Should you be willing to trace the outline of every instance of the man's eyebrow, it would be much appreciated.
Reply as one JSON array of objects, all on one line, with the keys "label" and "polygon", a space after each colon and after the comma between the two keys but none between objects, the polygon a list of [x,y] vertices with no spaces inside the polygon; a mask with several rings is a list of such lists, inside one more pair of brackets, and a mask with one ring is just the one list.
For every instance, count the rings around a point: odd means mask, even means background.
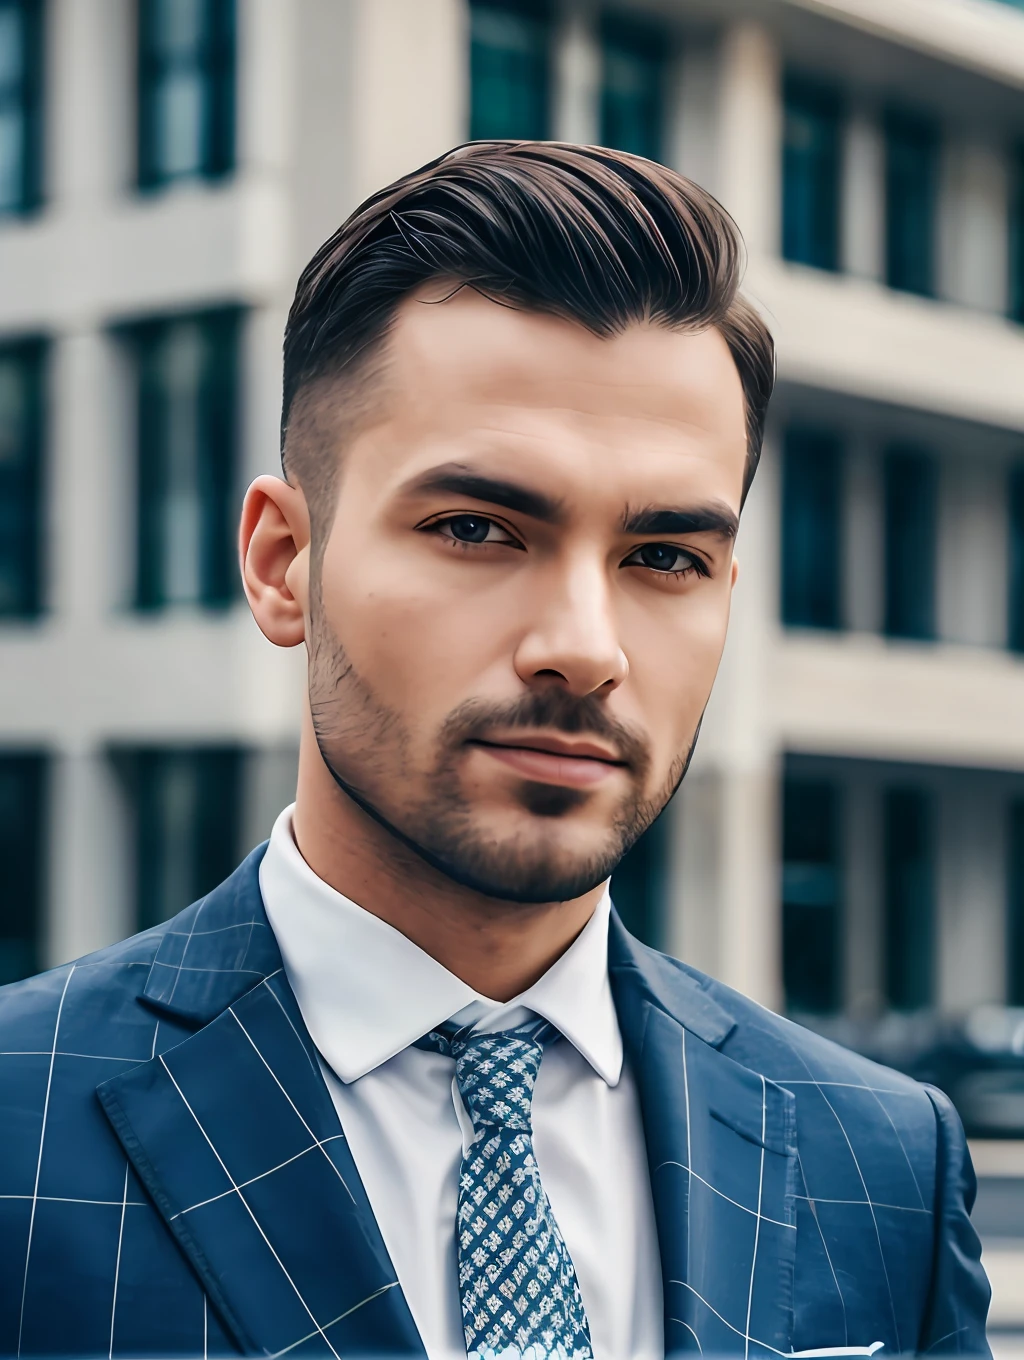
[{"label": "man's eyebrow", "polygon": [[465,496],[523,514],[545,523],[558,524],[565,520],[564,504],[558,499],[506,479],[489,476],[457,463],[446,463],[431,469],[406,484],[402,494],[409,496],[439,492],[459,496]]},{"label": "man's eyebrow", "polygon": [[627,508],[622,518],[621,528],[624,533],[651,535],[659,534],[676,535],[708,533],[730,540],[735,538],[739,525],[737,515],[724,503],[714,502],[706,505],[682,508],[659,506],[650,506],[638,509]]}]

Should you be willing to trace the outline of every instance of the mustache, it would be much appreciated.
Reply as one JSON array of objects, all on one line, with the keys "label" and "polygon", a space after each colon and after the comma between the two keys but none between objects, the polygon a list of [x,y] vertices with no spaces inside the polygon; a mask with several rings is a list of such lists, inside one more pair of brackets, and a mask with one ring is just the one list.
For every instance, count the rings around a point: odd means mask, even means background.
[{"label": "mustache", "polygon": [[608,714],[604,701],[592,695],[578,696],[553,687],[531,692],[507,704],[492,704],[482,700],[469,700],[452,711],[443,724],[439,735],[443,746],[450,749],[474,740],[485,740],[494,729],[545,728],[573,736],[585,734],[602,739],[615,748],[619,759],[636,775],[646,775],[651,760],[648,740],[640,731]]}]

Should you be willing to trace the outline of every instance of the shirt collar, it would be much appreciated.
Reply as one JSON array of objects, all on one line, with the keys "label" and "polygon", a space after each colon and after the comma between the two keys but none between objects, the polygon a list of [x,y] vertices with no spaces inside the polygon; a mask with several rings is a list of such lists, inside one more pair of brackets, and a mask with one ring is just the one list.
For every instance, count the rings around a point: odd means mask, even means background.
[{"label": "shirt collar", "polygon": [[622,1041],[609,983],[607,960],[610,899],[606,891],[580,936],[534,985],[504,1005],[482,996],[401,933],[326,884],[305,863],[292,836],[292,806],[278,816],[260,870],[260,886],[268,919],[282,956],[284,970],[314,1044],[337,1076],[348,1084],[381,1065],[454,1014],[488,1031],[510,1027],[534,1013],[550,1021],[577,1049],[609,1086],[618,1083],[623,1061]]}]

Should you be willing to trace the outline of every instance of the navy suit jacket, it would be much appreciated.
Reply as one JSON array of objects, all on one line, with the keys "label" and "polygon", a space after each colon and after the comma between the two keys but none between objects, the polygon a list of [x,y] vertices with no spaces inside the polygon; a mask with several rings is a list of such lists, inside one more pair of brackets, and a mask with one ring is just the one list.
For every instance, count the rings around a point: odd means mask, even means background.
[{"label": "navy suit jacket", "polygon": [[[79,961],[0,990],[0,1354],[424,1355],[422,1347],[281,963],[258,888],[260,849],[223,884],[168,923]],[[984,1326],[989,1293],[969,1215],[975,1184],[959,1119],[945,1096],[836,1047],[633,939],[612,916],[609,967],[623,1039],[639,1090],[664,1281],[666,1350],[762,1357],[836,1346],[987,1355]]]}]

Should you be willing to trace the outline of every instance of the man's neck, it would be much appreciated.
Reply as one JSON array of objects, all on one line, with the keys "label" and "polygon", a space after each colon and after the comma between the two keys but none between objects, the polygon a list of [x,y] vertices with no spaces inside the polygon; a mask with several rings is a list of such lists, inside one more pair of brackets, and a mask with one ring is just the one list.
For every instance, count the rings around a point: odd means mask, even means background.
[{"label": "man's neck", "polygon": [[302,743],[293,830],[298,849],[313,872],[334,889],[392,926],[480,994],[504,1002],[524,992],[565,952],[586,925],[603,894],[603,885],[570,902],[521,904],[488,897],[453,881],[431,866],[358,807],[335,783],[318,753]]}]

